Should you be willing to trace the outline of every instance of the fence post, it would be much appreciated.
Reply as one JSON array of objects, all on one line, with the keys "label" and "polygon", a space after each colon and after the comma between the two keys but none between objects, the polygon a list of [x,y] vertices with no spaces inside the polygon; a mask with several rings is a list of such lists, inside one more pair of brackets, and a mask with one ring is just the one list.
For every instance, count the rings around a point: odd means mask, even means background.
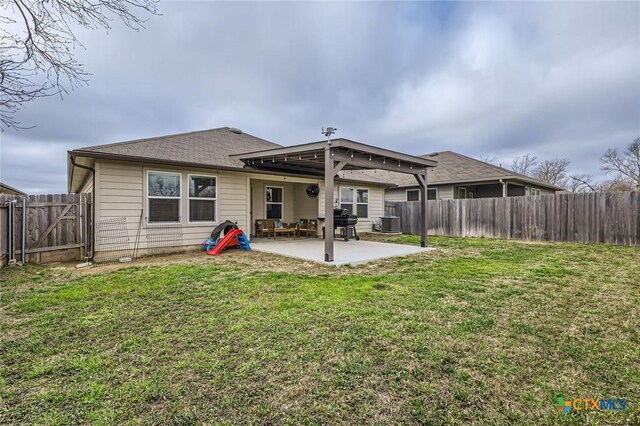
[{"label": "fence post", "polygon": [[14,223],[15,219],[14,214],[14,199],[9,200],[7,205],[8,229],[8,244],[7,248],[8,254],[8,265],[12,266],[16,263],[14,250]]},{"label": "fence post", "polygon": [[23,265],[26,263],[26,207],[27,209],[26,197],[23,196],[22,201],[22,208],[21,231],[21,261]]}]

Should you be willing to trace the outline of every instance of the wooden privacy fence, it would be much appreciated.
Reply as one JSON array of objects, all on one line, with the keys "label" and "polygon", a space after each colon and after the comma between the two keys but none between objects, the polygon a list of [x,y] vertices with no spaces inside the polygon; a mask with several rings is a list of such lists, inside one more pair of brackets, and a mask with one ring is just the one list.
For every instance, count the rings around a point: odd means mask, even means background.
[{"label": "wooden privacy fence", "polygon": [[[607,243],[621,245],[636,246],[640,245],[640,191],[599,193],[572,193],[551,195],[497,198],[443,200],[427,201],[429,233],[434,235],[503,238],[508,239],[594,243]],[[394,202],[386,201],[385,206],[385,216],[400,216],[402,233],[420,234],[420,202]]]},{"label": "wooden privacy fence", "polygon": [[88,257],[92,249],[91,196],[86,194],[56,194],[50,195],[10,196],[0,195],[0,254],[2,258],[2,265],[15,263],[28,262],[42,263],[69,260],[81,260]]}]

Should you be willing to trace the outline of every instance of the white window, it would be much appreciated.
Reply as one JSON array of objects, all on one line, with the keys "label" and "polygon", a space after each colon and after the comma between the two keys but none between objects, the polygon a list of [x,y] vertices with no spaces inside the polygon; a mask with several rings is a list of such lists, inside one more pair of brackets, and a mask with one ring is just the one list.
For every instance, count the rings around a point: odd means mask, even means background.
[{"label": "white window", "polygon": [[411,189],[413,190],[407,190],[406,193],[406,201],[420,201],[420,190],[416,189]]},{"label": "white window", "polygon": [[283,219],[283,187],[278,187],[266,186],[266,193],[265,197],[266,201],[266,215],[267,219]]},{"label": "white window", "polygon": [[181,174],[177,173],[153,171],[149,171],[147,175],[147,192],[148,204],[147,219],[148,223],[156,223],[160,222],[171,223],[181,223],[181,218],[180,214],[181,208]]},{"label": "white window", "polygon": [[217,179],[213,176],[209,176],[189,175],[188,211],[189,222],[216,222],[217,188]]},{"label": "white window", "polygon": [[[421,190],[417,189],[406,190],[406,201],[420,201],[420,191]],[[437,188],[427,188],[427,200],[436,200],[437,198]]]},{"label": "white window", "polygon": [[360,218],[368,218],[369,193],[369,189],[358,189],[345,187],[341,187],[340,192],[340,206],[342,209],[346,209],[355,214]]},{"label": "white window", "polygon": [[530,190],[530,195],[533,196],[537,196],[541,195],[541,192],[539,188],[535,188],[531,187]]},{"label": "white window", "polygon": [[458,187],[457,190],[457,199],[466,199],[467,197],[467,189],[463,187]]}]

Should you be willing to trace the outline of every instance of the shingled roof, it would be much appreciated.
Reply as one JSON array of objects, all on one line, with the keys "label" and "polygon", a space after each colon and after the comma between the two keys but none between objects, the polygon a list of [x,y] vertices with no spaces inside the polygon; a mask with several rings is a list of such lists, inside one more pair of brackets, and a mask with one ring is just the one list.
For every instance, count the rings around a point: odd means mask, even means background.
[{"label": "shingled roof", "polygon": [[[282,146],[229,127],[212,129],[87,147],[77,149],[70,152],[72,156],[146,162],[153,162],[209,168],[217,168],[237,170],[243,169],[244,164],[240,159],[232,157],[233,155],[283,147]],[[563,189],[494,165],[450,151],[444,151],[420,156],[437,161],[439,166],[428,170],[428,182],[432,185],[503,179],[515,179],[558,190]],[[340,179],[392,186],[417,186],[413,175],[383,171],[361,170],[341,171],[339,175]]]},{"label": "shingled roof", "polygon": [[149,138],[82,148],[72,151],[72,154],[93,156],[100,158],[112,157],[117,158],[139,159],[141,161],[161,161],[191,164],[196,164],[207,167],[242,168],[244,164],[240,161],[232,158],[229,155],[252,151],[276,148],[281,146],[268,141],[228,127],[219,128],[165,136]]},{"label": "shingled roof", "polygon": [[[504,179],[518,180],[557,190],[562,190],[563,188],[558,187],[495,165],[460,154],[452,151],[443,151],[419,156],[421,157],[434,160],[438,162],[438,166],[427,171],[428,185],[449,184]],[[415,179],[411,176],[405,174],[382,172],[382,175],[387,175],[385,179],[401,187],[408,187],[417,186]],[[367,174],[372,174],[372,171],[366,171]]]},{"label": "shingled roof", "polygon": [[[70,152],[70,156],[135,161],[153,163],[160,163],[208,168],[235,169],[243,169],[244,163],[231,155],[278,148],[283,146],[228,127],[212,129],[108,144],[80,148]],[[373,183],[383,185],[396,186],[381,174],[366,174],[359,171],[340,172],[339,177],[345,180]]]}]

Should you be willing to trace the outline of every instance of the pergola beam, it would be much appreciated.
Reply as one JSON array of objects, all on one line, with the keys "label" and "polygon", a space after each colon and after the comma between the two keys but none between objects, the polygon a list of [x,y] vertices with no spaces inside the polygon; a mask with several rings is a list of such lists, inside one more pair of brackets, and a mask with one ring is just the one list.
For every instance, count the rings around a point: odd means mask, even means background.
[{"label": "pergola beam", "polygon": [[410,174],[420,173],[426,166],[418,164],[412,162],[410,163],[400,160],[385,157],[369,156],[365,154],[352,152],[351,153],[341,150],[333,153],[334,160],[346,162],[349,166],[354,166],[355,169],[377,169]]},{"label": "pergola beam", "polygon": [[323,172],[322,168],[305,167],[305,166],[294,164],[293,163],[285,165],[286,164],[266,162],[258,167],[255,165],[251,165],[245,166],[245,169],[250,170],[262,171],[269,170],[267,171],[281,172],[298,173],[310,176],[322,176]]}]

